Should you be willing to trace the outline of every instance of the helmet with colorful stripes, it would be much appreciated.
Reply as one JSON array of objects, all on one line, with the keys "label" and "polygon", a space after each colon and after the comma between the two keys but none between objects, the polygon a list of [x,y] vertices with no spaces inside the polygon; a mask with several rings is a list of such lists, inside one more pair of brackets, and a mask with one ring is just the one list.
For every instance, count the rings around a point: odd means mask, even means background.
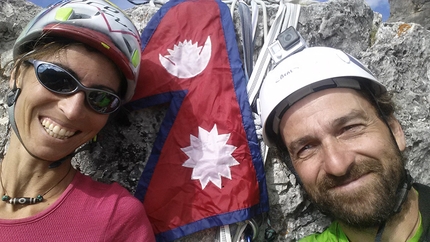
[{"label": "helmet with colorful stripes", "polygon": [[33,19],[28,24],[17,39],[14,46],[13,51],[14,58],[31,51],[35,43],[41,38],[45,36],[66,38],[81,42],[98,50],[114,62],[123,73],[127,81],[127,90],[123,101],[129,101],[133,96],[139,71],[140,65],[141,46],[138,30],[129,18],[116,6],[108,1],[100,0],[63,0],[48,7],[42,11]]}]

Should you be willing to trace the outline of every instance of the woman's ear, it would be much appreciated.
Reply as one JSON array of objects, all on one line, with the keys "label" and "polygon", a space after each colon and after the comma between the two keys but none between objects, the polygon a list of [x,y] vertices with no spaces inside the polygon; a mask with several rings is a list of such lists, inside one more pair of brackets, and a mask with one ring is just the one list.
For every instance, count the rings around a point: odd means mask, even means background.
[{"label": "woman's ear", "polygon": [[19,82],[18,79],[19,75],[18,66],[15,61],[15,63],[11,72],[9,84],[9,88],[12,90],[16,89],[19,84],[17,83]]},{"label": "woman's ear", "polygon": [[388,119],[388,124],[395,139],[397,144],[400,151],[404,151],[406,147],[406,141],[404,133],[400,123],[399,122],[393,115]]},{"label": "woman's ear", "polygon": [[13,90],[17,88],[22,88],[22,84],[23,76],[22,76],[25,72],[26,66],[24,65],[22,60],[16,60],[15,62],[12,70],[11,73],[9,84],[10,89]]},{"label": "woman's ear", "polygon": [[11,72],[11,74],[9,82],[9,88],[12,89],[13,89],[16,84],[15,85],[16,79],[16,66],[14,66]]}]

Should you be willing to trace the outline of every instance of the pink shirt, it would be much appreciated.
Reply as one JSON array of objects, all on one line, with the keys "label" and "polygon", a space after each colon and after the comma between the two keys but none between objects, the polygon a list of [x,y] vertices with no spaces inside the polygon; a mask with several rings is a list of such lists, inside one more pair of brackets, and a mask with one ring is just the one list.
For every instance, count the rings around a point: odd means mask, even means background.
[{"label": "pink shirt", "polygon": [[58,200],[47,209],[33,216],[22,219],[0,219],[0,236],[2,241],[58,241],[62,242],[69,241],[140,241],[151,242],[155,241],[152,229],[143,206],[141,202],[131,195],[127,190],[116,183],[110,184],[105,184],[94,181],[89,177],[77,172],[72,182],[67,188]]}]

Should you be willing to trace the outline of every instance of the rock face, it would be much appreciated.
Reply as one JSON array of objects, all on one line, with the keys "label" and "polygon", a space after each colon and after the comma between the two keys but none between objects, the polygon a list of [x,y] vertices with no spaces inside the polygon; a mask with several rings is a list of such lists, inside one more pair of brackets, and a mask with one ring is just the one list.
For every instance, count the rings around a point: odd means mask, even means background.
[{"label": "rock face", "polygon": [[416,23],[421,24],[425,29],[430,30],[430,0],[388,0],[390,5],[390,16],[388,20],[389,22],[404,21],[402,22]]},{"label": "rock face", "polygon": [[[396,114],[403,126],[407,140],[407,167],[416,181],[430,185],[430,163],[428,159],[430,151],[430,122],[429,117],[430,85],[430,35],[428,17],[428,1],[420,0],[404,0],[390,1],[393,15],[388,22],[382,23],[380,14],[375,14],[363,0],[334,0],[323,3],[302,3],[297,29],[311,46],[326,46],[338,48],[350,53],[362,61],[394,93],[399,109]],[[83,153],[74,158],[74,165],[83,172],[103,182],[117,181],[133,193],[151,151],[152,146],[165,113],[165,107],[160,106],[129,113],[120,113],[100,134],[100,141],[91,153]],[[270,211],[262,222],[258,241],[262,241],[267,217],[278,235],[276,241],[294,241],[310,233],[322,230],[331,220],[320,214],[308,201],[294,177],[287,169],[275,149],[270,151],[265,165],[270,206]],[[23,0],[2,0],[0,4],[0,21],[1,77],[0,93],[4,97],[8,87],[10,72],[11,49],[15,39],[30,18],[41,9]],[[127,11],[140,30],[144,28],[147,22],[163,3],[155,2],[155,6],[139,6]],[[0,112],[0,159],[4,155],[10,130],[5,102],[1,99]],[[215,241],[217,227],[193,234],[178,240],[191,242],[200,241]],[[279,2],[266,0],[269,28],[276,14]],[[257,31],[256,54],[262,45],[262,28],[260,24]],[[241,36],[237,35],[239,46]]]}]

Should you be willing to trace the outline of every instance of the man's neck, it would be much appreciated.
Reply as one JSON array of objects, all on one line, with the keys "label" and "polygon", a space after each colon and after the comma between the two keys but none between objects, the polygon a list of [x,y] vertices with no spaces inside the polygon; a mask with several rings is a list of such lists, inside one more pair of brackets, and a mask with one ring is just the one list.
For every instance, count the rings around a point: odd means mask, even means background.
[{"label": "man's neck", "polygon": [[[399,213],[391,217],[386,223],[385,228],[382,235],[382,241],[399,242],[404,242],[412,238],[418,229],[419,225],[419,215],[418,198],[418,194],[416,190],[412,188],[409,192],[408,197],[404,204],[403,203],[402,209]],[[350,242],[369,241],[374,241],[379,227],[364,229],[359,229],[353,228],[342,223],[339,223],[342,229],[348,238]]]}]

